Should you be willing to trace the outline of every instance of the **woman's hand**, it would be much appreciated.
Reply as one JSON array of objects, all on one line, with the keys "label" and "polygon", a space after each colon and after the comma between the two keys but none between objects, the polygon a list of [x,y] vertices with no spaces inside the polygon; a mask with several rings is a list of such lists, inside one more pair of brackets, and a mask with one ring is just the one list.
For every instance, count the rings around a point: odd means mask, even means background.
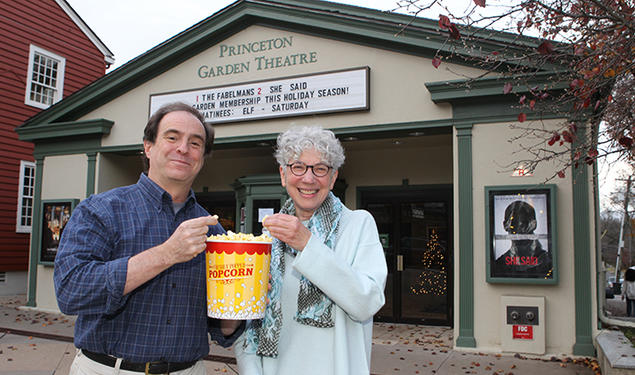
[{"label": "woman's hand", "polygon": [[231,336],[240,325],[243,322],[240,320],[233,320],[224,319],[220,320],[220,329],[222,334],[226,337]]},{"label": "woman's hand", "polygon": [[284,214],[273,214],[275,215],[270,215],[263,219],[263,226],[269,231],[270,235],[284,242],[295,250],[302,251],[308,242],[311,236],[311,232],[305,227],[299,219],[295,216]]}]

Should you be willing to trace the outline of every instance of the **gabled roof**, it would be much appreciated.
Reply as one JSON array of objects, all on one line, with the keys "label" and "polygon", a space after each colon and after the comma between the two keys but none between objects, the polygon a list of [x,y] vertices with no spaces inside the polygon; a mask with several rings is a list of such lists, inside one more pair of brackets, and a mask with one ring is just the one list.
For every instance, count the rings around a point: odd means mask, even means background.
[{"label": "gabled roof", "polygon": [[99,50],[104,55],[106,64],[110,65],[115,62],[114,55],[100,39],[92,30],[75,11],[65,0],[55,0],[56,2],[67,14],[80,29]]},{"label": "gabled roof", "polygon": [[476,53],[487,55],[504,47],[519,50],[537,47],[539,40],[488,30],[474,33],[474,37],[481,48],[466,50],[460,45],[449,43],[446,33],[439,30],[438,21],[371,9],[317,0],[239,0],[169,39],[31,118],[17,129],[18,133],[23,128],[39,124],[73,121],[126,92],[148,81],[197,54],[252,25],[259,25],[282,29],[410,54],[432,58],[438,51],[447,52],[447,61],[464,64],[460,54],[472,56]]}]

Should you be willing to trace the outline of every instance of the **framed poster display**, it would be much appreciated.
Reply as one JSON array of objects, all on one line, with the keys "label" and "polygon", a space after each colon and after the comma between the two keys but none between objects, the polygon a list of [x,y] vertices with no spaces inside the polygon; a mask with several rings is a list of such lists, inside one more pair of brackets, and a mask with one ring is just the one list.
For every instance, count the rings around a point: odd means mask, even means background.
[{"label": "framed poster display", "polygon": [[496,283],[557,284],[556,213],[556,185],[518,185],[516,186],[485,186],[485,210],[487,262],[486,278],[488,283]]},{"label": "framed poster display", "polygon": [[65,226],[70,218],[72,211],[79,201],[78,199],[62,199],[58,200],[43,200],[41,211],[41,227],[40,244],[39,263],[52,264],[54,261],[62,234]]}]

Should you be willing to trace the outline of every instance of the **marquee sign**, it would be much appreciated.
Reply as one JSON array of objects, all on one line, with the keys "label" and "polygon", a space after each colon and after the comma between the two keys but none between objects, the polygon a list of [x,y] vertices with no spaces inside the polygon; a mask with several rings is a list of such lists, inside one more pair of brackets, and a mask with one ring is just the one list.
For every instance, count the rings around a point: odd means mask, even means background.
[{"label": "marquee sign", "polygon": [[369,110],[369,67],[297,76],[274,80],[268,80],[248,83],[150,95],[150,115],[164,104],[179,101],[184,102],[198,109],[210,123],[221,123],[313,114],[346,111]]}]

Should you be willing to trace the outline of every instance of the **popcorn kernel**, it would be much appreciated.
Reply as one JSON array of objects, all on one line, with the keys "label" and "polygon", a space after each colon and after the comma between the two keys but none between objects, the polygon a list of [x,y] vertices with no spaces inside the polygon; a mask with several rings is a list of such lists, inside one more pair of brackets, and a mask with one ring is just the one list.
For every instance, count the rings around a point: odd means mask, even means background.
[{"label": "popcorn kernel", "polygon": [[227,233],[225,234],[212,235],[207,238],[208,241],[244,241],[267,242],[272,242],[272,238],[266,234],[262,234],[258,236],[254,236],[253,234],[249,233],[250,234],[239,232],[240,233],[235,233],[231,231],[227,231]]}]

